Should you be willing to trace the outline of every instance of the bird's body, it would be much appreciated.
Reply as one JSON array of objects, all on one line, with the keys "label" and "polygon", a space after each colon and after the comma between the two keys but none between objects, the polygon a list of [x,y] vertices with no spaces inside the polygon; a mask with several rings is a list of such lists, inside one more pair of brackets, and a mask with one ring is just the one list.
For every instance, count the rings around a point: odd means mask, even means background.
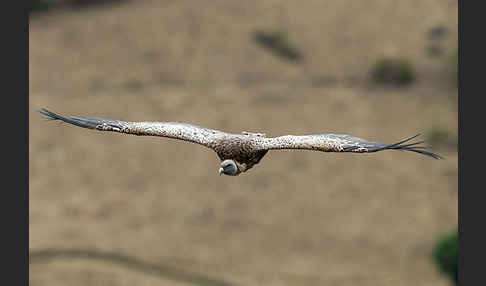
[{"label": "bird's body", "polygon": [[256,133],[242,132],[242,134],[234,134],[190,124],[177,122],[129,122],[100,118],[66,117],[43,109],[39,112],[52,120],[60,120],[80,127],[143,136],[158,136],[187,141],[205,146],[215,151],[222,162],[218,173],[235,176],[247,171],[259,162],[269,150],[284,149],[300,149],[327,152],[344,152],[367,153],[390,149],[411,151],[439,159],[439,155],[423,150],[427,147],[418,146],[424,141],[404,144],[419,135],[416,135],[400,142],[393,144],[387,144],[376,142],[370,142],[353,136],[340,134],[325,134],[296,136],[290,135],[268,138],[263,133]]},{"label": "bird's body", "polygon": [[269,150],[262,150],[261,147],[263,141],[263,137],[259,136],[255,136],[247,133],[242,135],[236,134],[230,134],[214,139],[213,149],[217,154],[221,161],[228,160],[232,160],[237,164],[239,172],[244,172],[248,170],[258,163]]}]

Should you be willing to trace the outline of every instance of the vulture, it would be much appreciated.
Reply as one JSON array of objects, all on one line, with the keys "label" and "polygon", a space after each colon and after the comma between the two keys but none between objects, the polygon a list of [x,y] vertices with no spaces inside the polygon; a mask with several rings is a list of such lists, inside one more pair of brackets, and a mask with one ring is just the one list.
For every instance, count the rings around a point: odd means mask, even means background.
[{"label": "vulture", "polygon": [[425,141],[412,142],[411,140],[421,135],[416,135],[392,144],[387,144],[367,141],[363,139],[343,134],[288,135],[276,137],[266,137],[264,133],[253,133],[244,131],[240,134],[234,134],[181,122],[130,122],[93,117],[73,117],[63,116],[45,109],[40,109],[40,113],[50,120],[58,120],[84,128],[143,136],[156,136],[182,140],[202,145],[215,151],[221,161],[218,173],[231,176],[236,176],[249,170],[261,160],[269,150],[292,149],[297,149],[327,152],[340,152],[371,153],[386,150],[401,150],[413,152],[441,160],[442,157],[427,150],[427,146],[419,146]]}]

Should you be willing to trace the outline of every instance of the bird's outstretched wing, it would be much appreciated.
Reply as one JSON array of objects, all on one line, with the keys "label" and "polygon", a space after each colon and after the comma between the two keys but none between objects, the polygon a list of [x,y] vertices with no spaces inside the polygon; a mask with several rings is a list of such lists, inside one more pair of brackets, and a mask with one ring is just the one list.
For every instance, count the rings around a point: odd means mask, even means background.
[{"label": "bird's outstretched wing", "polygon": [[218,136],[226,134],[225,132],[184,123],[174,122],[128,122],[116,120],[100,118],[66,117],[44,109],[38,111],[50,120],[60,120],[83,128],[94,129],[102,131],[109,131],[144,136],[157,136],[183,140],[203,145],[212,149],[214,140]]},{"label": "bird's outstretched wing", "polygon": [[318,135],[293,136],[289,135],[272,138],[265,138],[262,143],[262,149],[266,150],[287,149],[301,149],[328,152],[345,152],[368,153],[386,150],[402,150],[414,152],[428,156],[437,159],[441,159],[441,156],[425,150],[427,147],[418,145],[424,143],[424,141],[414,142],[409,142],[413,139],[419,136],[419,134],[393,144],[386,144],[378,142],[370,142],[353,136],[340,134],[322,134]]}]

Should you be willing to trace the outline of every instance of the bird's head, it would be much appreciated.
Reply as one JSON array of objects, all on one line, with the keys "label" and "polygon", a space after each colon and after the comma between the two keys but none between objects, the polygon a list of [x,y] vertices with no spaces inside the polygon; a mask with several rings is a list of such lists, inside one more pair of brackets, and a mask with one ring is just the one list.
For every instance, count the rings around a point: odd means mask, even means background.
[{"label": "bird's head", "polygon": [[241,172],[238,167],[236,163],[232,160],[228,159],[222,162],[218,171],[220,175],[223,174],[231,176],[235,176],[239,174]]}]

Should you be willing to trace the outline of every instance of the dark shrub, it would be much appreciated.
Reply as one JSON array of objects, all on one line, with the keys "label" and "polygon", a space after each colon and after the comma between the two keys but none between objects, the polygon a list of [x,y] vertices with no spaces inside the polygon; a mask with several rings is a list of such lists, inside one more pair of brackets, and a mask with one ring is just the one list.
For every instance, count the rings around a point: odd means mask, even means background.
[{"label": "dark shrub", "polygon": [[408,60],[404,59],[384,58],[386,59],[381,59],[376,62],[372,69],[372,75],[373,79],[377,82],[386,84],[403,85],[408,84],[414,81],[416,76],[414,69]]},{"label": "dark shrub", "polygon": [[432,257],[438,268],[440,272],[446,274],[457,286],[458,280],[458,233],[457,229],[451,233],[440,237],[432,252]]},{"label": "dark shrub", "polygon": [[256,31],[254,34],[254,40],[259,44],[271,51],[272,51],[277,55],[281,57],[285,58],[289,60],[298,60],[301,58],[301,54],[297,50],[289,41],[285,32],[279,31],[278,30],[272,32]]}]

